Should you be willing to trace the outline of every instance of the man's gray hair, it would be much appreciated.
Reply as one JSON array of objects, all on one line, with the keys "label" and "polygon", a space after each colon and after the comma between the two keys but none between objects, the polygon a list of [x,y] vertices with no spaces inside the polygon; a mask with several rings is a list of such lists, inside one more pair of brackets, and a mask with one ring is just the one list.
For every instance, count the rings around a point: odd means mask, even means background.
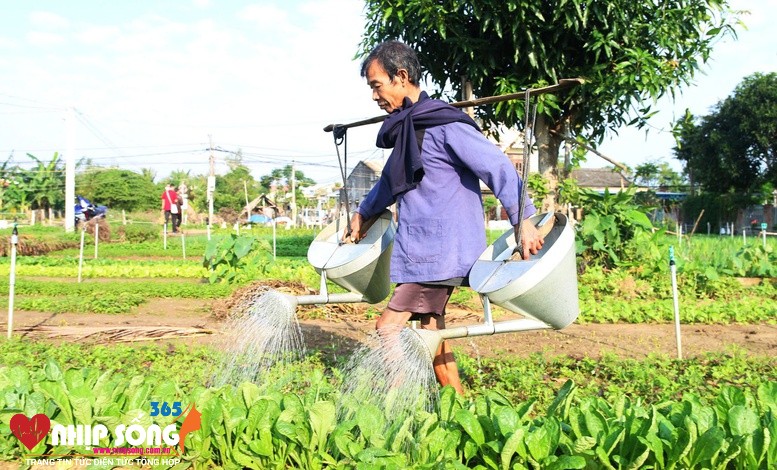
[{"label": "man's gray hair", "polygon": [[361,65],[361,76],[366,77],[367,70],[373,61],[377,61],[383,68],[388,73],[389,79],[393,79],[400,69],[405,69],[409,77],[409,81],[417,86],[420,84],[421,72],[421,67],[416,52],[407,45],[399,41],[391,40],[382,43],[376,46],[364,60]]}]

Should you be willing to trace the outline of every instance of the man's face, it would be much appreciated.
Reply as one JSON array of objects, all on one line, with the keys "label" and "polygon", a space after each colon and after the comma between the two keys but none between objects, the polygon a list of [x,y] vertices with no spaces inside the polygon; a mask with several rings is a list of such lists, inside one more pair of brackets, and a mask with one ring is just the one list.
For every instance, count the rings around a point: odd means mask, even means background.
[{"label": "man's face", "polygon": [[379,64],[377,60],[373,60],[367,68],[366,77],[367,82],[372,90],[372,99],[377,102],[378,106],[389,114],[397,109],[401,108],[404,99],[407,95],[409,90],[406,86],[408,82],[406,78],[407,73],[404,69],[400,69],[393,79],[389,79],[388,74],[383,67]]}]

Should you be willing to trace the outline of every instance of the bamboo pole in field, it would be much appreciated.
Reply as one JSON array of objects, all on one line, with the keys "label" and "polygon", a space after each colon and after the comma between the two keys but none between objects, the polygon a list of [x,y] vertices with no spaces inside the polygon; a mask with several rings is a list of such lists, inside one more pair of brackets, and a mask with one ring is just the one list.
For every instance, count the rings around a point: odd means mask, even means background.
[{"label": "bamboo pole in field", "polygon": [[95,218],[94,231],[94,241],[95,245],[94,250],[94,259],[98,259],[98,255],[99,233],[99,224],[98,224],[96,219]]},{"label": "bamboo pole in field", "polygon": [[14,224],[11,240],[11,253],[10,266],[9,289],[8,316],[7,333],[7,337],[10,341],[11,337],[12,339],[14,307],[15,285],[15,276],[16,260],[18,240],[18,230],[16,224]]},{"label": "bamboo pole in field", "polygon": [[[702,209],[694,224],[691,232],[689,236],[690,237],[692,237],[705,211],[706,210]],[[708,231],[709,233],[709,228]]]},{"label": "bamboo pole in field", "polygon": [[78,283],[81,283],[82,279],[82,272],[83,262],[84,250],[85,228],[85,221],[82,226],[80,241],[79,261],[78,274]]},{"label": "bamboo pole in field", "polygon": [[670,256],[670,266],[672,285],[674,314],[675,330],[678,359],[682,359],[682,346],[680,325],[679,306],[678,293],[677,288],[676,267],[674,255],[674,249],[671,245],[669,250]]}]

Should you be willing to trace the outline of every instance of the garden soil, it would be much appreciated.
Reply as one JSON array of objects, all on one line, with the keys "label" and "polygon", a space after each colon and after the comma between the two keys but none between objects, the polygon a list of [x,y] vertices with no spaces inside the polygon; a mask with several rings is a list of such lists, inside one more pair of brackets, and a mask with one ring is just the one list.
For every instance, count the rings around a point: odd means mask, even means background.
[{"label": "garden soil", "polygon": [[[55,342],[59,341],[108,344],[119,343],[142,346],[151,343],[161,344],[218,345],[228,316],[231,310],[248,291],[239,291],[230,299],[205,300],[199,299],[152,299],[129,314],[111,315],[85,314],[53,314],[42,312],[14,312],[14,332],[24,337]],[[542,353],[548,356],[595,357],[610,354],[625,358],[641,358],[654,354],[677,357],[677,345],[674,324],[597,324],[575,323],[560,331],[550,330],[501,334],[451,340],[455,352],[479,357],[508,356],[525,357],[534,353]],[[386,303],[371,306],[364,304],[332,305],[321,308],[300,307],[298,315],[308,351],[320,351],[326,357],[349,355],[374,329],[374,316]],[[681,325],[682,352],[684,357],[696,356],[711,352],[743,351],[747,354],[777,356],[777,326],[764,324],[748,325]],[[464,325],[482,322],[482,311],[460,306],[449,306],[447,320],[448,325]],[[496,321],[521,317],[501,309],[495,309],[494,314]],[[292,293],[299,294],[299,286],[291,286]],[[7,327],[3,317],[0,326],[5,333]]]}]

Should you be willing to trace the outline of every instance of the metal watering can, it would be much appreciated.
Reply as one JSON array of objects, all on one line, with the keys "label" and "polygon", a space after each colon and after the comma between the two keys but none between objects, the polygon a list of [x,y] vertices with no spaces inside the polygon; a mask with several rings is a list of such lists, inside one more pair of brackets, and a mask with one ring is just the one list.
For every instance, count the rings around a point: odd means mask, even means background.
[{"label": "metal watering can", "polygon": [[[498,333],[526,331],[545,329],[561,329],[572,323],[577,317],[579,312],[574,230],[567,217],[559,213],[536,214],[530,219],[541,231],[548,224],[554,224],[545,237],[543,248],[528,260],[514,261],[509,260],[516,248],[514,229],[509,229],[483,252],[471,270],[469,278],[471,287],[481,295],[484,309],[484,323],[448,328],[438,331],[419,329],[414,330],[422,339],[433,358],[442,340],[473,336],[492,335]],[[523,319],[494,322],[491,313],[491,303],[523,315]]]},{"label": "metal watering can", "polygon": [[[343,243],[340,238],[349,221],[344,217],[331,223],[322,230],[310,245],[307,256],[309,262],[321,276],[319,295],[287,296],[291,306],[333,303],[354,303],[358,302],[377,303],[385,299],[388,295],[390,290],[389,267],[396,227],[391,211],[385,210],[369,228],[364,238],[357,243]],[[327,279],[349,291],[345,293],[329,293],[326,284]]]},{"label": "metal watering can", "polygon": [[[480,294],[484,309],[484,322],[479,324],[453,327],[437,331],[421,329],[413,329],[420,337],[432,358],[443,340],[500,333],[563,328],[574,322],[579,313],[574,231],[566,216],[558,212],[534,215],[530,220],[542,231],[552,226],[546,235],[543,248],[528,260],[512,261],[511,257],[516,248],[513,228],[506,231],[482,253],[471,270],[469,278],[471,287]],[[308,251],[308,260],[321,276],[320,293],[315,295],[294,296],[283,294],[290,306],[333,303],[380,302],[388,296],[390,290],[389,267],[396,227],[391,212],[386,210],[368,230],[366,236],[357,244],[343,243],[340,239],[347,222],[344,218],[330,224],[315,238]],[[522,319],[493,322],[491,303],[527,317]],[[345,293],[329,293],[326,284],[327,279],[349,291]]]}]

